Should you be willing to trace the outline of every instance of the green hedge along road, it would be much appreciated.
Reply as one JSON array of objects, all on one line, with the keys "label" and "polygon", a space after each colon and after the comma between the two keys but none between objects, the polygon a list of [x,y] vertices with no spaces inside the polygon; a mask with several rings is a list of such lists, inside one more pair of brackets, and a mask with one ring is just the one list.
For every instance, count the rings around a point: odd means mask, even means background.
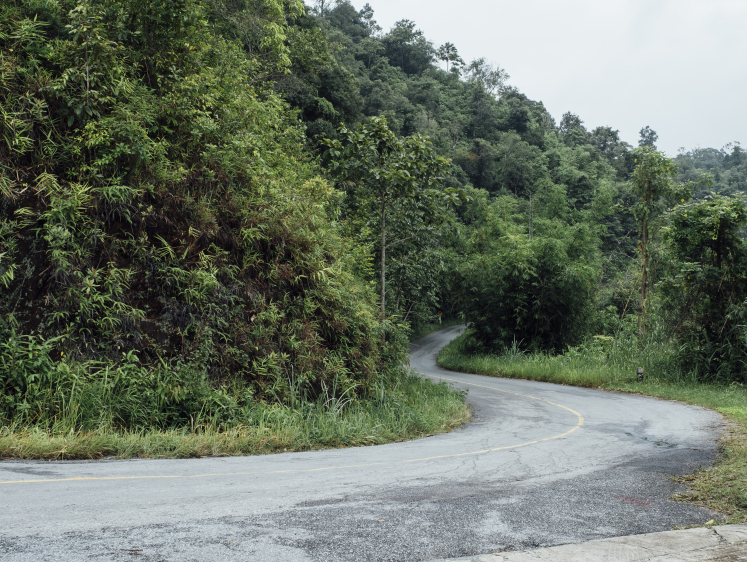
[{"label": "green hedge along road", "polygon": [[668,530],[675,526],[702,524],[719,514],[668,499],[681,488],[669,477],[688,473],[713,461],[722,422],[719,414],[700,408],[649,398],[527,381],[492,378],[446,371],[436,366],[436,354],[462,330],[455,326],[429,335],[411,345],[411,365],[424,374],[466,388],[476,418],[461,430],[424,439],[381,446],[231,458],[78,462],[7,461],[0,463],[0,556],[4,561],[59,560],[143,560],[422,561],[568,543],[613,536]]}]

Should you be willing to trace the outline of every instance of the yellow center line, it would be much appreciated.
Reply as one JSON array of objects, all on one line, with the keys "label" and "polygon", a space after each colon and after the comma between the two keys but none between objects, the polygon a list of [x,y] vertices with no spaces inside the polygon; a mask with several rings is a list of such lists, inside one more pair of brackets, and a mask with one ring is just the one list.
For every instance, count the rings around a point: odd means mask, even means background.
[{"label": "yellow center line", "polygon": [[268,471],[209,473],[190,475],[152,475],[97,477],[76,477],[53,479],[36,479],[0,481],[0,485],[63,482],[126,480],[159,479],[189,479],[215,477],[260,475],[294,473],[303,473],[386,465],[429,461],[432,460],[482,454],[505,450],[511,450],[565,437],[573,433],[582,427],[585,421],[584,417],[576,411],[566,406],[533,396],[487,386],[440,377],[443,380],[478,387],[540,401],[566,410],[577,416],[578,422],[573,428],[563,433],[550,437],[513,445],[468,452],[386,462],[378,462],[314,468],[310,469],[291,469]]},{"label": "yellow center line", "polygon": [[479,451],[439,456],[403,461],[401,462],[415,462],[442,458],[446,458],[480,454],[504,450],[514,449],[562,438],[578,430],[583,426],[585,419],[580,413],[566,406],[537,397],[520,393],[472,383],[441,377],[439,377],[443,380],[487,389],[532,399],[550,404],[557,407],[564,409],[572,413],[578,417],[578,423],[570,430],[558,435],[528,442],[517,445],[486,449]]}]

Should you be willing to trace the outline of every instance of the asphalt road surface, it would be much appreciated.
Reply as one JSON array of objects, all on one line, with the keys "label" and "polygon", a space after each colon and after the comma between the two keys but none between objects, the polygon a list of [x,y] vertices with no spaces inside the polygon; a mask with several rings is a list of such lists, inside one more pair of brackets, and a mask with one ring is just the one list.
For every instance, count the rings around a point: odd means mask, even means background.
[{"label": "asphalt road surface", "polygon": [[669,476],[688,473],[713,461],[722,418],[708,410],[660,400],[564,386],[453,373],[436,367],[436,352],[459,332],[457,327],[432,334],[413,344],[410,362],[419,372],[469,388],[469,400],[475,410],[475,421],[454,432],[410,442],[381,446],[231,458],[81,462],[0,462],[0,559],[5,562],[51,560],[240,561],[425,561],[515,549],[549,546],[614,536],[668,530],[675,526],[701,524],[715,515],[706,510],[667,499],[679,489]]}]

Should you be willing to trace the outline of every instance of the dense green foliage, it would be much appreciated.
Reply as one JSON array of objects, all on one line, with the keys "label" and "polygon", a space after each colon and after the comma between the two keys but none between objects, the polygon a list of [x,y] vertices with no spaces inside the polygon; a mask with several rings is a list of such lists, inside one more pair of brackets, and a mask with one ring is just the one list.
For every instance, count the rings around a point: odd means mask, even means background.
[{"label": "dense green foliage", "polygon": [[664,233],[665,245],[662,260],[664,267],[660,285],[662,305],[670,320],[672,329],[681,343],[680,358],[683,363],[699,371],[701,378],[725,381],[736,380],[745,381],[745,367],[747,361],[747,245],[741,234],[747,221],[747,208],[741,199],[719,196],[715,196],[677,208],[672,214]]},{"label": "dense green foliage", "polygon": [[654,345],[666,362],[706,380],[744,381],[747,356],[747,264],[743,234],[747,216],[740,191],[747,181],[747,156],[739,145],[682,152],[672,160],[656,150],[657,133],[645,126],[635,150],[611,126],[587,130],[579,116],[567,112],[557,123],[544,107],[508,84],[507,72],[483,59],[465,62],[451,42],[436,48],[410,20],[382,32],[369,5],[357,10],[346,0],[307,6],[293,0],[8,0],[0,8],[0,418],[51,427],[63,418],[81,426],[173,427],[208,418],[219,427],[251,422],[253,407],[270,402],[301,408],[327,396],[367,399],[402,376],[408,325],[417,333],[440,319],[462,318],[472,327],[474,350],[530,349],[560,355],[570,348],[610,341]]},{"label": "dense green foliage", "polygon": [[[374,294],[354,273],[346,244],[328,220],[328,210],[340,197],[321,177],[304,150],[303,129],[267,80],[291,61],[284,19],[303,9],[298,3],[207,3],[179,0],[156,3],[145,0],[16,0],[0,6],[0,102],[2,109],[0,248],[2,280],[0,306],[0,417],[52,423],[79,393],[92,395],[82,423],[106,421],[125,426],[182,424],[200,414],[230,421],[259,397],[286,402],[317,395],[325,389],[354,393],[367,390],[402,360],[401,338],[382,350]],[[247,32],[236,39],[236,28]]]},{"label": "dense green foliage", "polygon": [[380,306],[382,319],[386,317],[387,269],[387,258],[399,264],[395,283],[389,283],[389,289],[394,289],[395,304],[394,309],[411,311],[414,306],[423,304],[424,298],[412,295],[418,288],[433,284],[414,275],[419,259],[403,265],[403,255],[421,253],[432,237],[433,226],[444,219],[447,208],[463,199],[463,192],[452,188],[440,189],[444,174],[448,169],[449,161],[434,154],[431,143],[418,134],[399,139],[388,127],[385,118],[373,118],[352,130],[342,127],[340,131],[342,141],[325,139],[328,149],[325,154],[331,173],[345,189],[347,196],[344,203],[342,216],[352,234],[367,237],[369,233],[374,235],[375,254],[380,265]]},{"label": "dense green foliage", "polygon": [[[581,338],[585,329],[592,329],[587,320],[593,313],[593,294],[598,278],[600,257],[594,232],[586,221],[570,225],[558,211],[557,204],[564,201],[563,192],[548,184],[530,201],[523,201],[509,195],[500,196],[489,204],[485,203],[475,210],[470,236],[465,245],[468,251],[453,274],[455,287],[461,287],[461,304],[464,315],[474,325],[476,337],[487,347],[509,345],[515,340],[524,344],[545,349],[561,349]],[[524,223],[531,212],[531,226]]]},{"label": "dense green foliage", "polygon": [[737,141],[727,145],[721,149],[707,148],[697,148],[690,151],[680,150],[675,160],[678,165],[680,181],[691,181],[698,184],[700,189],[695,193],[695,198],[702,198],[713,192],[724,195],[734,196],[747,191],[747,153]]},{"label": "dense green foliage", "polygon": [[[589,247],[573,248],[573,253],[617,272],[635,255],[635,219],[625,200],[630,195],[622,183],[634,168],[629,146],[609,126],[587,131],[578,117],[567,113],[558,126],[541,103],[533,101],[506,83],[506,72],[482,59],[464,63],[451,43],[436,49],[409,20],[398,22],[391,31],[382,34],[368,5],[359,11],[343,0],[289,20],[293,26],[315,36],[322,32],[327,40],[326,64],[320,72],[310,72],[303,61],[294,62],[290,74],[279,79],[275,86],[301,113],[311,145],[321,151],[324,137],[335,139],[340,121],[349,127],[369,117],[384,116],[391,131],[401,136],[428,135],[436,153],[453,161],[443,187],[468,190],[472,199],[512,196],[517,202],[516,229],[528,232],[537,214],[538,225],[546,218],[557,223],[549,230],[540,225],[537,236],[544,237],[556,226],[595,233],[583,236]],[[461,281],[454,277],[461,263],[482,250],[470,242],[481,219],[470,217],[475,205],[467,204],[456,210],[451,220],[419,232],[403,228],[394,239],[406,239],[386,260],[386,293],[399,296],[388,300],[389,311],[415,324],[434,321],[436,312],[459,313],[465,298]],[[374,248],[380,247],[371,215],[363,222],[346,215],[351,239]],[[381,268],[381,251],[374,251],[374,271]],[[339,188],[355,198],[355,190],[339,182]],[[610,213],[612,204],[618,205],[620,213]],[[545,259],[550,259],[549,247],[544,245]],[[555,312],[543,310],[541,315],[556,316]],[[518,312],[511,326],[524,317]],[[585,330],[573,328],[570,333],[580,334]],[[442,60],[446,70],[435,63]]]},{"label": "dense green foliage", "polygon": [[[371,117],[384,116],[391,130],[400,136],[429,135],[435,152],[453,161],[444,186],[463,189],[468,196],[445,223],[426,232],[406,228],[398,235],[414,245],[382,263],[380,251],[375,251],[372,271],[386,266],[388,280],[377,288],[389,294],[409,285],[404,303],[392,298],[386,308],[415,324],[434,322],[438,310],[450,317],[462,315],[474,330],[473,346],[496,350],[512,344],[559,353],[595,336],[626,339],[633,332],[641,339],[651,330],[678,351],[670,360],[707,378],[744,381],[743,279],[740,194],[747,158],[737,142],[721,150],[697,149],[671,159],[656,150],[657,132],[643,126],[637,148],[625,143],[611,126],[588,130],[579,116],[567,112],[557,123],[540,102],[532,101],[508,83],[508,73],[483,59],[464,62],[453,44],[432,45],[412,21],[402,20],[387,32],[380,29],[368,4],[359,10],[346,0],[320,4],[288,23],[313,37],[325,36],[326,46],[314,60],[325,60],[321,71],[310,71],[305,59],[294,60],[289,74],[277,80],[275,87],[299,110],[311,146],[322,153],[325,137],[336,139],[339,121],[349,128]],[[372,208],[364,220],[341,215],[351,239],[376,248]],[[729,250],[714,254],[692,249],[712,247],[715,239],[730,240]],[[361,191],[338,181],[350,204]],[[700,222],[682,223],[690,208],[699,209]],[[678,280],[691,275],[688,297]],[[689,251],[680,245],[690,239]],[[723,230],[714,235],[713,223]]]}]

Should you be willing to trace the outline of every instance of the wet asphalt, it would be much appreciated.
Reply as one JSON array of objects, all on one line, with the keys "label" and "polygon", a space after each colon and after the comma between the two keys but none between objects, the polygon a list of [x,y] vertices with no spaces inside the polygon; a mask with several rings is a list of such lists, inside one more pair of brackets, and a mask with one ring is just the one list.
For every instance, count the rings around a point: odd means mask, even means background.
[{"label": "wet asphalt", "polygon": [[668,499],[683,488],[670,477],[689,473],[714,461],[717,440],[723,428],[722,418],[712,411],[668,401],[558,385],[454,373],[436,367],[436,352],[459,332],[458,327],[431,334],[411,346],[411,365],[422,373],[469,389],[468,399],[474,410],[474,421],[452,433],[391,445],[249,457],[83,462],[0,462],[0,560],[11,562],[49,560],[240,561],[427,561],[509,550],[542,547],[608,537],[668,530],[676,526],[701,524],[719,514]]}]

